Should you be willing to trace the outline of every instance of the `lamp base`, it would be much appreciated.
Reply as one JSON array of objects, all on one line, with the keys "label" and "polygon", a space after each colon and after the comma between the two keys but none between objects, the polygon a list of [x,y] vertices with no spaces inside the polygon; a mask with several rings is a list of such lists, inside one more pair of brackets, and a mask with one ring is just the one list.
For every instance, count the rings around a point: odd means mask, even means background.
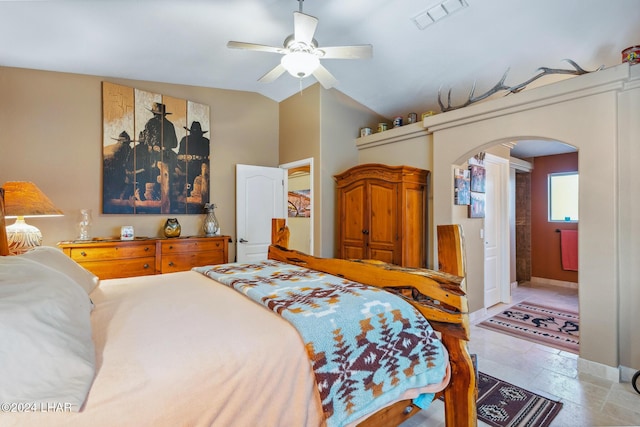
[{"label": "lamp base", "polygon": [[8,244],[9,248],[9,253],[13,255],[19,255],[33,248],[42,244],[42,235],[40,231],[37,227],[30,225],[25,222],[23,217],[18,217],[13,225],[6,226]]}]

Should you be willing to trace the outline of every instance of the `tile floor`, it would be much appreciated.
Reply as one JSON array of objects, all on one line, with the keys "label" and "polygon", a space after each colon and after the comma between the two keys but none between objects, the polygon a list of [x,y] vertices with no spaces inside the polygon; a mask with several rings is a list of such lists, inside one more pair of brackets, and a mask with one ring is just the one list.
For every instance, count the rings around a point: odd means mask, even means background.
[{"label": "tile floor", "polygon": [[[636,393],[630,383],[616,383],[577,372],[577,355],[477,327],[473,324],[469,348],[471,353],[477,354],[479,370],[483,372],[550,398],[563,401],[563,407],[550,426],[556,427],[625,426],[640,426],[640,394]],[[566,306],[578,307],[577,290],[563,287],[525,284],[513,289],[511,302],[516,303],[524,300],[543,302],[559,307]],[[401,425],[403,427],[435,427],[444,426],[444,415],[443,404],[436,400],[429,409],[419,413]],[[477,323],[494,314],[508,305],[500,304],[489,309],[487,316],[473,322]],[[479,421],[478,426],[488,426]]]}]

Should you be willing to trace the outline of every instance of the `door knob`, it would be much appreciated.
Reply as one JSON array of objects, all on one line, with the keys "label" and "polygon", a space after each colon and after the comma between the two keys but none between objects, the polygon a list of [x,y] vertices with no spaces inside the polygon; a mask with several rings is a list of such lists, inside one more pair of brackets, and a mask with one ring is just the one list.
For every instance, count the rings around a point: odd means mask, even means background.
[{"label": "door knob", "polygon": [[247,243],[248,241],[243,238],[240,238],[239,243]]}]

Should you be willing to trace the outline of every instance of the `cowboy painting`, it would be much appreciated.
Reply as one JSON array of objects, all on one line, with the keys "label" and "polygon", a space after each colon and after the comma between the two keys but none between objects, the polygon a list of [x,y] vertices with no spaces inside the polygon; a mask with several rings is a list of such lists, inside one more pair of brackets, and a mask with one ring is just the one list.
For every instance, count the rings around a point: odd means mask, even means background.
[{"label": "cowboy painting", "polygon": [[[209,202],[209,159],[210,141],[205,136],[209,122],[209,107],[189,101],[159,95],[109,83],[103,81],[103,213],[145,213],[149,214],[182,213],[202,213],[204,205]],[[136,141],[130,137],[135,134],[139,135]]]}]

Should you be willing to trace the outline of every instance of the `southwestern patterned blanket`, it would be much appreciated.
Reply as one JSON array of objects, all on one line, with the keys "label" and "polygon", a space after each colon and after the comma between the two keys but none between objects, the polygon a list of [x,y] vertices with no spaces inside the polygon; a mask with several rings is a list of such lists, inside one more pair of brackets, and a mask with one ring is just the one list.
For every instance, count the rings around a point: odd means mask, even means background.
[{"label": "southwestern patterned blanket", "polygon": [[199,272],[242,293],[286,319],[297,329],[305,344],[314,373],[328,427],[348,425],[398,400],[415,397],[415,403],[426,407],[433,398],[433,393],[424,393],[432,384],[440,385],[438,390],[444,387],[443,381],[448,373],[447,354],[430,325],[417,310],[397,296],[378,288],[350,281],[316,271],[271,260],[248,264],[237,263],[193,268]]}]

